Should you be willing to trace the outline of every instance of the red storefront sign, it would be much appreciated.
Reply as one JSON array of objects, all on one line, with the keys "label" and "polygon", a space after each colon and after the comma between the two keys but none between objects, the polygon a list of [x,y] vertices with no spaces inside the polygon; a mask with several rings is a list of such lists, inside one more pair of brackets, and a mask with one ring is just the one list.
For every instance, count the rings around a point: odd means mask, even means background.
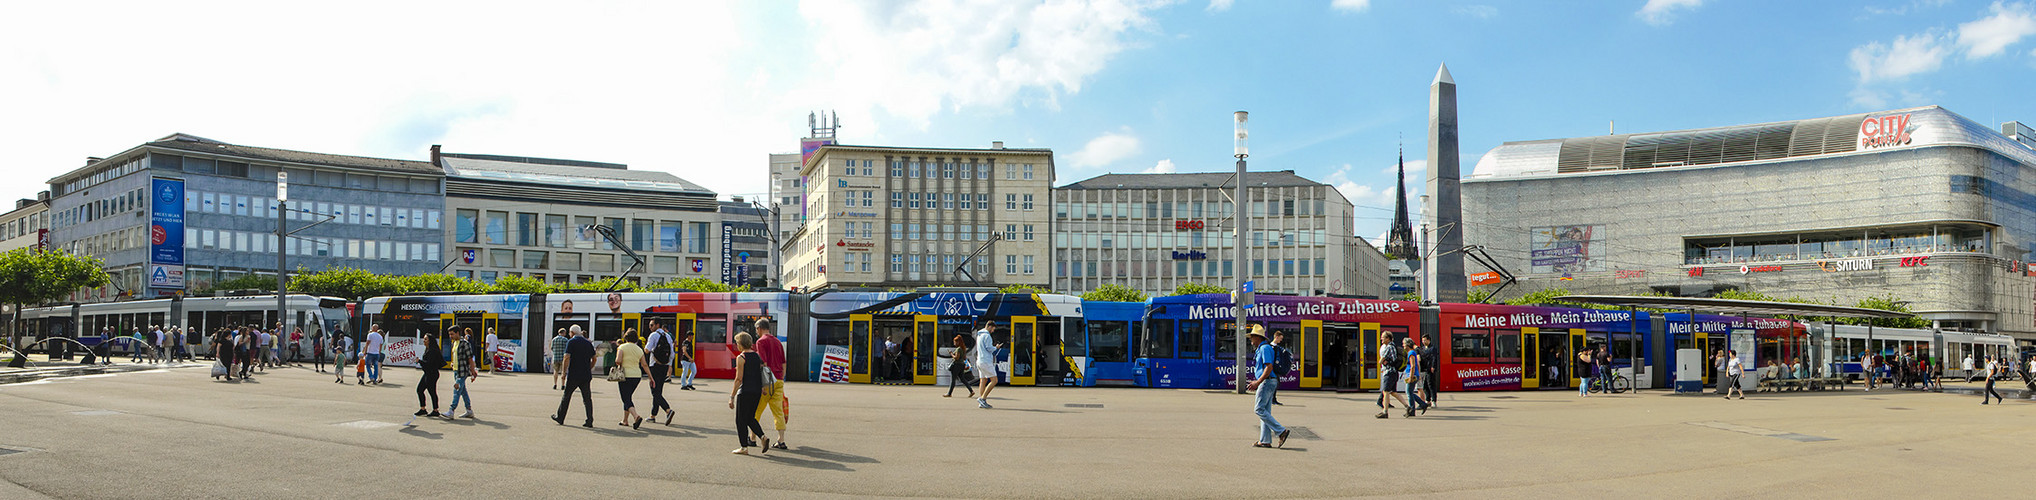
[{"label": "red storefront sign", "polygon": [[1204,229],[1205,226],[1204,221],[1196,220],[1182,220],[1176,222],[1175,226],[1176,230],[1197,230]]}]

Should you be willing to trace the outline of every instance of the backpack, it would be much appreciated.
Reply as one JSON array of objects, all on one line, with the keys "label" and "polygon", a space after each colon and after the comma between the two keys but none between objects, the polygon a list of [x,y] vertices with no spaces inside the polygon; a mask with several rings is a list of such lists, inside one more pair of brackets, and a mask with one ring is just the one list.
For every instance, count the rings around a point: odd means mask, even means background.
[{"label": "backpack", "polygon": [[672,345],[670,335],[660,335],[657,344],[653,346],[653,354],[657,364],[668,365],[672,363]]},{"label": "backpack", "polygon": [[1400,349],[1394,348],[1387,348],[1383,361],[1383,365],[1397,371],[1405,369],[1405,355]]},{"label": "backpack", "polygon": [[1285,376],[1292,370],[1292,366],[1294,362],[1292,352],[1283,346],[1276,346],[1275,349],[1274,363],[1272,368],[1275,376]]}]

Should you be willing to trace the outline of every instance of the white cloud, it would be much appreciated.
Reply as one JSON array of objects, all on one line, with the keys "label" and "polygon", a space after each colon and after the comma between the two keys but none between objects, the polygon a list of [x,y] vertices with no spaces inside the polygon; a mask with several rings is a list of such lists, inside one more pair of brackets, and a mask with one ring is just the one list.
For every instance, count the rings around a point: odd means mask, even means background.
[{"label": "white cloud", "polygon": [[1165,174],[1176,173],[1177,169],[1174,163],[1169,159],[1162,159],[1157,162],[1156,165],[1141,172],[1151,174],[1155,173],[1160,174]]},{"label": "white cloud", "polygon": [[1704,0],[1649,0],[1635,15],[1647,23],[1656,26],[1665,26],[1673,22],[1676,11],[1681,10],[1693,10],[1701,6]]},{"label": "white cloud", "polygon": [[1141,152],[1141,141],[1126,130],[1125,132],[1108,132],[1091,140],[1081,149],[1068,155],[1069,166],[1077,168],[1105,167]]},{"label": "white cloud", "polygon": [[1207,11],[1212,12],[1220,12],[1225,11],[1232,7],[1236,0],[1210,0],[1209,4],[1206,8]]},{"label": "white cloud", "polygon": [[[1408,178],[1421,183],[1423,178],[1422,174],[1426,169],[1425,159],[1411,159],[1405,161],[1405,168]],[[1397,163],[1384,167],[1380,172],[1387,175],[1392,175],[1397,173],[1400,165]]]},{"label": "white cloud", "polygon": [[1483,19],[1491,19],[1499,16],[1499,11],[1497,7],[1489,5],[1458,5],[1451,8],[1452,13]]},{"label": "white cloud", "polygon": [[1354,13],[1359,13],[1368,10],[1371,0],[1331,0],[1331,9]]},{"label": "white cloud", "polygon": [[1940,68],[1944,59],[1950,54],[1950,50],[1933,32],[1906,36],[1898,36],[1890,43],[1873,42],[1854,48],[1850,54],[1850,66],[1858,75],[1859,82],[1863,84],[1902,79],[1912,75],[1934,71]]},{"label": "white cloud", "polygon": [[2027,4],[2019,3],[2008,4],[1996,0],[1990,7],[1991,16],[1960,24],[1956,32],[1957,45],[1966,51],[1966,56],[1973,59],[1986,58],[2003,52],[2007,47],[2036,32],[2036,15]]}]

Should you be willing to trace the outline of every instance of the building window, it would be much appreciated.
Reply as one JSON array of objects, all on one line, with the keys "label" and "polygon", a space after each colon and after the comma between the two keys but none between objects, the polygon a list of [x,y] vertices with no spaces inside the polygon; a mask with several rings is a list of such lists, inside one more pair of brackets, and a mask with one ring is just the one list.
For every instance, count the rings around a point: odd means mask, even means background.
[{"label": "building window", "polygon": [[1003,239],[1008,240],[1015,240],[1018,238],[1017,225],[1013,224],[1006,225],[1006,227]]},{"label": "building window", "polygon": [[1317,274],[1323,274],[1325,275],[1329,273],[1324,265],[1325,261],[1322,259],[1316,259],[1314,268],[1315,268]]},{"label": "building window", "polygon": [[692,222],[690,227],[693,237],[687,241],[688,252],[697,253],[707,253],[709,246],[709,238],[711,238],[709,231],[710,223],[702,222]]},{"label": "building window", "polygon": [[903,258],[902,254],[893,253],[891,256],[891,264],[890,269],[891,273],[900,273],[904,272],[903,267]]},{"label": "building window", "polygon": [[954,178],[954,172],[955,164],[950,162],[942,164],[942,178],[949,179]]},{"label": "building window", "polygon": [[905,193],[899,192],[892,192],[890,195],[892,208],[904,208],[904,203]]},{"label": "building window", "polygon": [[874,191],[862,191],[861,207],[873,207]]},{"label": "building window", "polygon": [[1311,275],[1310,270],[1310,261],[1306,259],[1298,260],[1299,266],[1298,274],[1304,276]]},{"label": "building window", "polygon": [[908,225],[908,235],[907,239],[916,240],[920,239],[921,231],[921,224],[913,223]]},{"label": "building window", "polygon": [[977,200],[977,210],[989,210],[991,206],[990,198],[988,194],[978,194],[974,196]]},{"label": "building window", "polygon": [[922,165],[920,162],[911,162],[907,170],[909,178],[916,178],[920,177],[920,172]]},{"label": "building window", "polygon": [[1006,180],[1016,180],[1017,171],[1012,169],[1006,168]]},{"label": "building window", "polygon": [[901,161],[890,161],[890,177],[904,177],[903,169],[904,170],[905,163]]},{"label": "building window", "polygon": [[909,271],[914,274],[922,273],[921,255],[914,254],[908,256],[909,260]]},{"label": "building window", "polygon": [[961,199],[959,209],[964,210],[968,210],[973,209],[973,202],[974,196],[971,194],[965,193],[961,195]]},{"label": "building window", "polygon": [[659,221],[657,236],[658,243],[657,252],[675,253],[680,251],[683,232],[680,221]]},{"label": "building window", "polygon": [[975,166],[968,164],[963,164],[959,170],[960,178],[963,179],[970,179]]},{"label": "building window", "polygon": [[862,160],[862,167],[861,175],[866,176],[873,176],[874,160]]},{"label": "building window", "polygon": [[487,211],[484,229],[484,236],[486,243],[500,245],[508,243],[508,212]]},{"label": "building window", "polygon": [[528,250],[523,252],[523,269],[547,269],[549,264],[549,253],[545,251],[540,251]]},{"label": "building window", "polygon": [[1018,273],[1017,256],[1015,255],[1006,255],[1006,266],[1005,273],[1008,275],[1014,275]]},{"label": "building window", "polygon": [[1035,263],[1033,255],[1025,255],[1023,258],[1023,274],[1027,275],[1031,275],[1035,274]]},{"label": "building window", "polygon": [[652,274],[675,275],[679,273],[680,263],[678,257],[662,256],[652,257]]},{"label": "building window", "polygon": [[1033,164],[1023,164],[1023,180],[1034,180],[1033,169]]},{"label": "building window", "polygon": [[855,191],[847,191],[843,197],[845,208],[854,208],[857,206],[856,193]]},{"label": "building window", "polygon": [[941,193],[942,197],[942,209],[951,210],[955,209],[954,193]]},{"label": "building window", "polygon": [[1283,275],[1287,276],[1291,276],[1295,275],[1294,268],[1295,260],[1283,260]]},{"label": "building window", "polygon": [[1034,210],[1034,194],[1024,194],[1022,208],[1025,211],[1030,211]]},{"label": "building window", "polygon": [[889,237],[892,239],[901,239],[904,237],[903,230],[904,223],[891,223],[890,228]]},{"label": "building window", "polygon": [[1023,241],[1034,241],[1034,225],[1026,224],[1028,225],[1023,225],[1023,230],[1022,237]]},{"label": "building window", "polygon": [[1017,210],[1017,194],[1013,193],[1006,194],[1006,210]]},{"label": "building window", "polygon": [[[478,211],[469,209],[458,209],[456,213],[456,242],[463,243],[473,243],[477,241],[476,234],[476,227],[478,215]],[[353,221],[357,223],[358,215],[358,210],[351,211]]]},{"label": "building window", "polygon": [[856,160],[845,160],[845,170],[843,175],[848,176],[852,176],[856,175]]},{"label": "building window", "polygon": [[909,194],[909,207],[914,209],[921,208],[921,194],[916,192]]}]

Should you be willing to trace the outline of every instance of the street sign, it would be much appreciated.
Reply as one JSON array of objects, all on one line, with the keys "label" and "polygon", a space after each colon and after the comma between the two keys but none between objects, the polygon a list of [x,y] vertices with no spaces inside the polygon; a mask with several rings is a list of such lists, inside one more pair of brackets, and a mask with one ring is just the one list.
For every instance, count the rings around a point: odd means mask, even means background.
[{"label": "street sign", "polygon": [[288,201],[288,191],[287,172],[278,171],[277,174],[277,201]]},{"label": "street sign", "polygon": [[1245,282],[1240,290],[1234,294],[1234,302],[1244,309],[1250,309],[1254,307],[1255,303],[1255,280]]}]

